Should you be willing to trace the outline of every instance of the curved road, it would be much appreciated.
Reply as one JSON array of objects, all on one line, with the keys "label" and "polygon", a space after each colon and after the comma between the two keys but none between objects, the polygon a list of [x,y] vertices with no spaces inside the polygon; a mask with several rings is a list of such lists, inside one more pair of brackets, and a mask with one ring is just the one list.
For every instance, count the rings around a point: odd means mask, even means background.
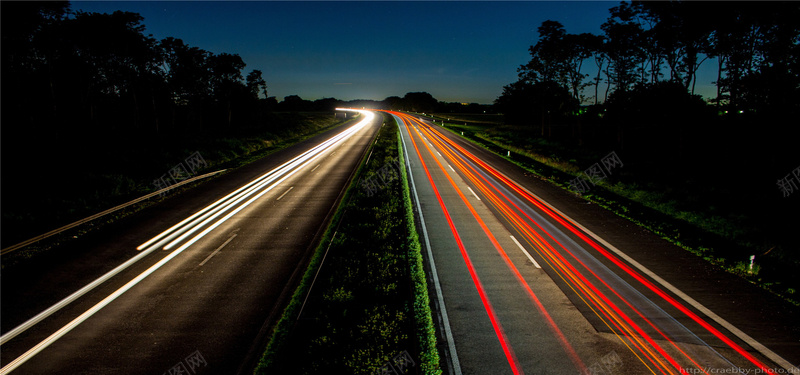
[{"label": "curved road", "polygon": [[[800,373],[789,361],[798,361],[798,310],[753,291],[746,283],[709,268],[699,259],[685,256],[685,252],[653,239],[612,216],[531,179],[510,163],[476,147],[436,125],[404,113],[390,112],[399,123],[420,209],[432,261],[429,265],[438,277],[441,337],[447,342],[450,373],[473,374],[629,374]],[[545,195],[603,235],[596,234],[530,191]],[[752,303],[747,310],[733,310],[722,302],[739,299]],[[619,157],[612,157],[603,163],[609,170],[623,166]],[[718,294],[726,288],[734,288],[736,295]],[[746,333],[736,326],[750,319]],[[752,308],[761,304],[768,309]]]},{"label": "curved road", "polygon": [[[362,120],[346,128],[340,127],[278,152],[125,219],[104,230],[30,261],[2,272],[2,373],[37,374],[157,374],[168,373],[225,374],[250,373],[262,351],[267,330],[280,313],[282,303],[291,291],[335,205],[381,124],[381,115],[363,111]],[[105,275],[109,276],[92,288],[86,287]],[[68,299],[76,291],[81,295]]]}]

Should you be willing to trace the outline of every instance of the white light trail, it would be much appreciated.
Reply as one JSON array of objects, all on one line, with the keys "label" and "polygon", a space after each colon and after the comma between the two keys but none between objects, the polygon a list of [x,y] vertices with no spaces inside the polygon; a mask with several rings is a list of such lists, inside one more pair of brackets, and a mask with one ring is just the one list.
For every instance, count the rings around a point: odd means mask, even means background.
[{"label": "white light trail", "polygon": [[70,331],[167,262],[227,220],[306,166],[312,163],[328,150],[336,146],[362,129],[374,119],[374,112],[337,108],[337,110],[355,111],[365,114],[365,118],[356,124],[289,161],[257,178],[244,186],[218,200],[140,245],[136,250],[145,250],[135,256],[24,323],[0,337],[0,346],[77,299],[159,248],[167,242],[172,241],[164,250],[168,250],[190,235],[206,225],[238,203],[250,198],[160,261],[44,340],[0,370],[0,375],[10,372]]},{"label": "white light trail", "polygon": [[[366,119],[353,126],[276,168],[255,179],[246,185],[220,199],[193,215],[142,244],[137,249],[141,250],[156,242],[156,246],[160,246],[189,230],[213,214],[227,209],[237,202],[237,198],[248,195],[272,182],[291,169],[299,166],[309,159],[318,155],[340,141],[348,137],[360,129],[375,116],[370,112],[366,112],[369,114]],[[176,241],[172,241],[165,249],[169,250]],[[180,238],[185,239],[186,235]]]}]

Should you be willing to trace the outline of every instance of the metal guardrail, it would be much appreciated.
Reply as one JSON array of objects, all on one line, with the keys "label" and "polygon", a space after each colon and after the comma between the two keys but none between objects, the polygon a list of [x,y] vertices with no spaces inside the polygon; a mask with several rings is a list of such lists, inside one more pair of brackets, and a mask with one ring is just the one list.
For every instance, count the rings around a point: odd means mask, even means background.
[{"label": "metal guardrail", "polygon": [[0,255],[4,255],[13,251],[29,245],[49,237],[60,233],[101,217],[119,210],[142,201],[164,193],[170,190],[197,180],[209,177],[225,171],[225,169],[213,172],[193,177],[152,193],[146,195],[122,204],[88,217],[66,225],[43,234],[21,242],[1,250]]}]

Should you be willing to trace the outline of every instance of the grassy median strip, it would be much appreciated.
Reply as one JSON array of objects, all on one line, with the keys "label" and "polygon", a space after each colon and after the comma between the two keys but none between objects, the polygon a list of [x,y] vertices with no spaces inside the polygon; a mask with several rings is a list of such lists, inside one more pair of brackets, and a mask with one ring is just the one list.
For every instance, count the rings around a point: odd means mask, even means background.
[{"label": "grassy median strip", "polygon": [[[277,373],[308,374],[328,373],[373,374],[392,366],[401,373],[441,374],[419,240],[417,236],[399,140],[398,128],[389,121],[381,130],[365,162],[360,166],[353,183],[348,189],[301,282],[275,328],[255,374]],[[397,366],[396,359],[406,359],[402,369]]]}]

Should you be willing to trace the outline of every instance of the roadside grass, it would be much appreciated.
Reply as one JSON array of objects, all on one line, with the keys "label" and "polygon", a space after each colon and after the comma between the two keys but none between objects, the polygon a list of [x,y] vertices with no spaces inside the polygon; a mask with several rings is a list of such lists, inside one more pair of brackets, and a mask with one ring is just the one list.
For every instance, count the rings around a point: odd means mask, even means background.
[{"label": "roadside grass", "polygon": [[[4,202],[3,215],[3,247],[9,246],[61,226],[158,190],[153,181],[197,150],[208,165],[196,174],[223,169],[227,172],[250,163],[289,146],[356,119],[335,119],[330,113],[276,113],[272,130],[246,130],[221,138],[208,134],[196,134],[185,139],[165,140],[141,149],[121,147],[95,159],[96,164],[89,164],[79,171],[69,171],[74,175],[59,184],[61,188],[58,192],[50,191],[38,202]],[[2,268],[8,267],[70,241],[183,192],[218,176],[218,175],[176,188],[161,196],[151,198],[12,252],[3,256]]]},{"label": "roadside grass", "polygon": [[468,113],[435,113],[430,115],[440,120],[444,120],[450,122],[460,121],[464,122],[468,122],[476,124],[501,125],[505,122],[502,114],[490,114]]},{"label": "roadside grass", "polygon": [[[690,209],[686,202],[701,199],[694,195],[687,195],[685,190],[666,187],[657,183],[638,183],[624,172],[598,182],[590,191],[580,196],[654,233],[680,247],[731,273],[738,275],[800,307],[800,298],[795,294],[800,282],[795,271],[800,265],[798,255],[784,251],[779,245],[757,240],[757,234],[746,223],[746,217],[730,213],[725,215],[715,214],[713,210],[701,211]],[[444,122],[444,128],[514,163],[557,186],[576,194],[570,187],[570,181],[580,176],[586,167],[599,161],[604,155],[551,142],[528,133],[526,129],[518,126]],[[749,255],[756,255],[756,263],[751,271],[749,265]]]},{"label": "roadside grass", "polygon": [[382,128],[368,158],[359,168],[323,238],[316,250],[300,283],[274,329],[266,350],[256,369],[255,374],[283,373],[300,374],[336,373],[361,374],[375,374],[395,356],[407,351],[415,363],[413,372],[423,374],[441,374],[439,359],[419,240],[416,231],[404,165],[397,127],[389,116],[389,121]]}]

